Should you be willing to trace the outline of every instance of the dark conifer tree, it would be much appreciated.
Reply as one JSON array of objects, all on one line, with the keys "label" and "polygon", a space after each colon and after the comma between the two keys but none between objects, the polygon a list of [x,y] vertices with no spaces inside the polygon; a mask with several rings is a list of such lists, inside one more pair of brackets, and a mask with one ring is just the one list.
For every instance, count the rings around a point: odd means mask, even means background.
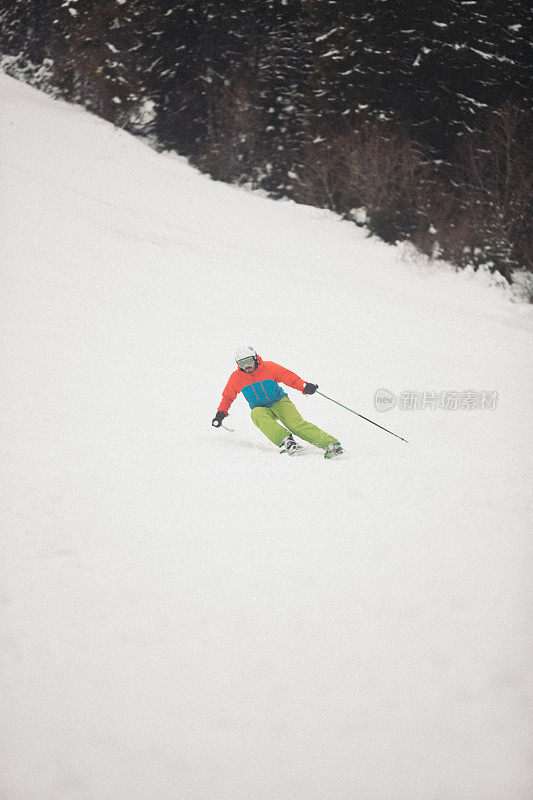
[{"label": "dark conifer tree", "polygon": [[528,79],[527,30],[532,18],[527,4],[514,0],[504,4],[493,0],[416,0],[403,4],[390,0],[339,0],[327,3],[311,0],[307,4],[308,12],[322,32],[315,41],[316,76],[314,80],[317,114],[330,128],[343,129],[357,124],[357,117],[371,115],[384,120],[398,120],[410,126],[414,134],[432,148],[436,157],[450,157],[457,137],[486,123],[486,109],[494,109],[509,101],[525,108],[529,105]]},{"label": "dark conifer tree", "polygon": [[288,196],[347,212],[359,203],[369,205],[371,224],[393,242],[396,236],[416,236],[425,248],[424,235],[437,217],[449,233],[446,249],[459,262],[465,240],[480,251],[508,264],[527,260],[532,248],[523,232],[530,210],[525,164],[530,126],[529,5],[517,0],[413,0],[408,3],[383,0],[0,0],[0,56],[10,73],[57,92],[131,131],[143,131],[143,109],[152,106],[151,132],[160,147],[176,149],[216,178],[262,186],[276,196]]}]

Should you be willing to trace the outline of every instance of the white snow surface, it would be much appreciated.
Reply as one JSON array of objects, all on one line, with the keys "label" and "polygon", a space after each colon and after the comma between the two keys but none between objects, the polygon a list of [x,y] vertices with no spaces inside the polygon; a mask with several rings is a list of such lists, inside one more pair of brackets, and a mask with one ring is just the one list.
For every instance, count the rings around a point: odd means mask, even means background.
[{"label": "white snow surface", "polygon": [[[519,800],[533,796],[528,747],[531,729],[529,635],[532,441],[532,308],[510,303],[503,293],[450,270],[405,261],[401,248],[386,245],[328,211],[277,201],[212,181],[175,157],[164,156],[100,119],[1,75],[1,129],[2,523],[0,607],[0,796],[5,800]],[[315,447],[299,459],[281,456],[253,424],[243,396],[236,399],[227,422],[235,433],[210,426],[237,347],[245,344],[320,386],[320,390],[409,440],[408,445],[321,397],[287,391],[303,415],[343,441],[350,458],[329,463]],[[375,390],[499,391],[494,410],[374,410]]]}]

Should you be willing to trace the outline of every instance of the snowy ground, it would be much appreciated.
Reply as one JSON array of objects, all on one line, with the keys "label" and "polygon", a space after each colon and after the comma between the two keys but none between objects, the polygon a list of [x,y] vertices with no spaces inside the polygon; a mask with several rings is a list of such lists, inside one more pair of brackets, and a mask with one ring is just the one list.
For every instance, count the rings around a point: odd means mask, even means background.
[{"label": "snowy ground", "polygon": [[[181,160],[162,156],[101,120],[0,75],[2,200],[2,525],[0,607],[0,797],[7,800],[523,800],[532,796],[528,756],[530,706],[528,525],[531,521],[532,311],[460,274],[404,262],[399,252],[327,212],[259,197],[200,176]],[[322,391],[410,440],[407,445],[318,396],[288,392],[304,415],[342,440],[351,458],[327,463],[316,449],[295,460],[280,455],[251,423],[245,400],[238,397],[228,421],[235,434],[210,427],[236,348],[246,343],[319,385]],[[373,394],[377,391],[498,391],[495,410],[375,410]]]}]

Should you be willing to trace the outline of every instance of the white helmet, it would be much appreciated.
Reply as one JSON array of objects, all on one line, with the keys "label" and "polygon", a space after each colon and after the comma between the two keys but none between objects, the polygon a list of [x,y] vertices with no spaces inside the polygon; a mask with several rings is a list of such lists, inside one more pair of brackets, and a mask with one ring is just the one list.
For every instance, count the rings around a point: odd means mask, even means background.
[{"label": "white helmet", "polygon": [[249,359],[254,359],[255,367],[258,365],[257,354],[253,348],[249,346],[245,346],[238,349],[235,354],[235,360],[240,370],[241,368],[241,364],[244,360]]},{"label": "white helmet", "polygon": [[252,347],[248,346],[243,346],[238,349],[235,354],[235,361],[239,361],[245,358],[250,357],[257,357],[257,353]]}]

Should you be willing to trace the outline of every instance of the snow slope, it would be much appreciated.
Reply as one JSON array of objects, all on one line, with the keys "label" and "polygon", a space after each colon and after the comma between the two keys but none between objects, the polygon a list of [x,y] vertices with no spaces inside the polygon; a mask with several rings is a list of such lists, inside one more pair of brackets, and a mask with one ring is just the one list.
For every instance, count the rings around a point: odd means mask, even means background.
[{"label": "snow slope", "polygon": [[[0,797],[4,800],[523,800],[532,794],[528,757],[530,706],[528,525],[531,521],[531,308],[510,304],[501,293],[452,272],[405,264],[398,249],[373,239],[329,212],[267,199],[215,182],[79,109],[51,99],[1,75],[2,402],[1,679]],[[351,458],[327,463],[316,449],[297,459],[282,457],[251,423],[246,403],[238,397],[228,420],[235,433],[210,427],[237,347],[245,343],[293,370],[331,396],[411,441],[406,444],[322,398],[287,390],[303,415],[341,439]],[[493,410],[374,410],[374,392],[497,390],[499,403]]]}]

